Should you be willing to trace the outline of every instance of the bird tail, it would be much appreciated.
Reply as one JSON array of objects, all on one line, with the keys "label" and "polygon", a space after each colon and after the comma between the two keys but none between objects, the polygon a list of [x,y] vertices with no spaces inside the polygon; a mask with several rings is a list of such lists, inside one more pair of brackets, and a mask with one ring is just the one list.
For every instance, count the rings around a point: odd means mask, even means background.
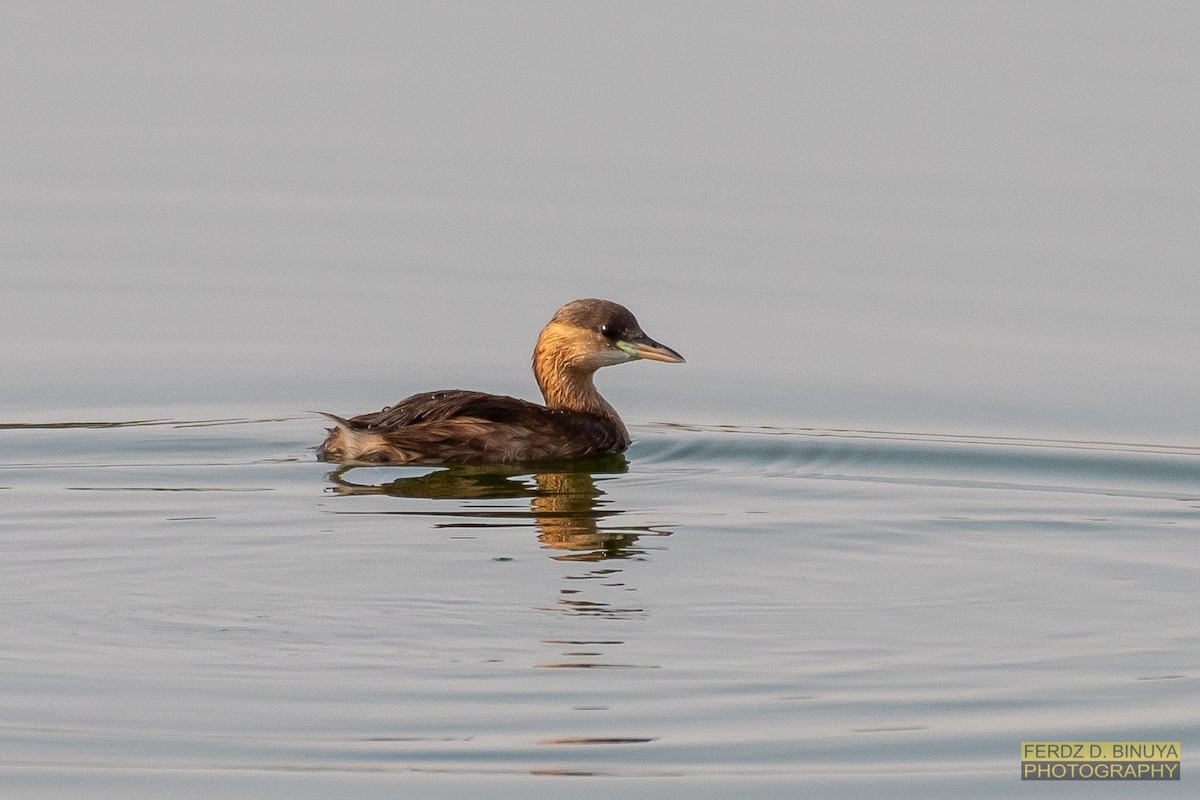
[{"label": "bird tail", "polygon": [[333,422],[335,427],[326,428],[328,435],[317,449],[319,457],[323,459],[337,459],[345,456],[347,449],[347,440],[352,439],[353,432],[350,423],[347,419],[325,412],[312,412],[323,416]]},{"label": "bird tail", "polygon": [[381,447],[382,437],[378,432],[358,428],[349,420],[327,412],[312,412],[322,415],[334,423],[334,427],[327,428],[328,435],[318,449],[320,457],[330,460],[351,460],[369,457]]}]

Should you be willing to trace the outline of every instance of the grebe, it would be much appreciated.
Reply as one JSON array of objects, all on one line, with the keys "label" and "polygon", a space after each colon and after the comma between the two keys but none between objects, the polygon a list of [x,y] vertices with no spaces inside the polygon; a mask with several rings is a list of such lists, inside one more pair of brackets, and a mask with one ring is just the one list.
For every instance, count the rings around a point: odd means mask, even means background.
[{"label": "grebe", "polygon": [[612,406],[600,394],[593,384],[593,375],[598,368],[639,359],[676,363],[685,361],[679,353],[647,337],[630,311],[614,302],[597,299],[579,299],[563,305],[541,331],[533,353],[533,372],[545,401],[544,406],[516,398],[462,390],[446,390],[416,394],[382,410],[345,419],[325,413],[335,424],[320,448],[322,459],[343,462],[431,464],[494,464],[596,456],[624,451],[631,444],[627,429]]}]

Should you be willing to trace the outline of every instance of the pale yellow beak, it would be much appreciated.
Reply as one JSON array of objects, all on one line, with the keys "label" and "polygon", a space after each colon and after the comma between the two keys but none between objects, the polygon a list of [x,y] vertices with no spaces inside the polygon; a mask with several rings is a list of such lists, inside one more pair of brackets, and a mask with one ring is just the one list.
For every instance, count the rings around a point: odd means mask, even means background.
[{"label": "pale yellow beak", "polygon": [[619,348],[633,357],[670,363],[685,363],[684,357],[674,350],[653,340],[643,334],[638,337],[620,341],[616,343]]}]

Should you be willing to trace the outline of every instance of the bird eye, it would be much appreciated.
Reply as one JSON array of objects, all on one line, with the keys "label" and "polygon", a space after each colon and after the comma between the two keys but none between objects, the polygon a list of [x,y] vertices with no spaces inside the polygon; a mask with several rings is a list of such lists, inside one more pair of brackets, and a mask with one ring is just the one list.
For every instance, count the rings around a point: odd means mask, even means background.
[{"label": "bird eye", "polygon": [[607,323],[605,323],[600,326],[599,332],[605,337],[609,339],[613,339],[617,338],[617,331],[615,327]]}]

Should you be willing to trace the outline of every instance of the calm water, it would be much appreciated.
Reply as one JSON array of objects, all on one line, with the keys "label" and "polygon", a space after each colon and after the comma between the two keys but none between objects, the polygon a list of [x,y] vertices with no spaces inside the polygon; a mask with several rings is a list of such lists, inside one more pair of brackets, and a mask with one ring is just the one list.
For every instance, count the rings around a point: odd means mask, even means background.
[{"label": "calm water", "polygon": [[[685,14],[660,4],[296,4],[227,8],[120,2],[101,5],[7,5],[0,28],[0,298],[0,795],[17,797],[440,796],[1009,797],[1033,792],[1017,779],[1017,743],[1026,739],[1182,740],[1185,778],[1179,785],[1121,786],[1123,796],[1191,796],[1200,745],[1200,439],[1196,432],[1200,186],[1200,20],[1191,4],[706,3]],[[638,364],[604,371],[598,381],[638,440],[623,459],[547,473],[374,468],[337,473],[313,457],[323,424],[307,411],[367,412],[415,391],[462,386],[534,397],[527,364],[535,333],[559,304],[584,295],[626,302],[651,335],[687,355],[687,365]],[[1094,786],[1054,786],[1054,796],[1094,796]]]},{"label": "calm water", "polygon": [[717,796],[811,786],[830,796],[1013,794],[1017,741],[1042,738],[1197,740],[1195,548],[1200,450],[1129,445],[949,438],[846,431],[641,427],[628,458],[557,473],[359,467],[337,475],[311,456],[312,419],[4,429],[3,499],[4,725],[0,733],[8,777],[24,790],[79,784],[266,791],[293,783],[391,792],[415,779],[423,790],[453,792],[459,778],[519,785],[517,795],[542,788],[529,776],[618,776],[651,793],[677,788]]}]

